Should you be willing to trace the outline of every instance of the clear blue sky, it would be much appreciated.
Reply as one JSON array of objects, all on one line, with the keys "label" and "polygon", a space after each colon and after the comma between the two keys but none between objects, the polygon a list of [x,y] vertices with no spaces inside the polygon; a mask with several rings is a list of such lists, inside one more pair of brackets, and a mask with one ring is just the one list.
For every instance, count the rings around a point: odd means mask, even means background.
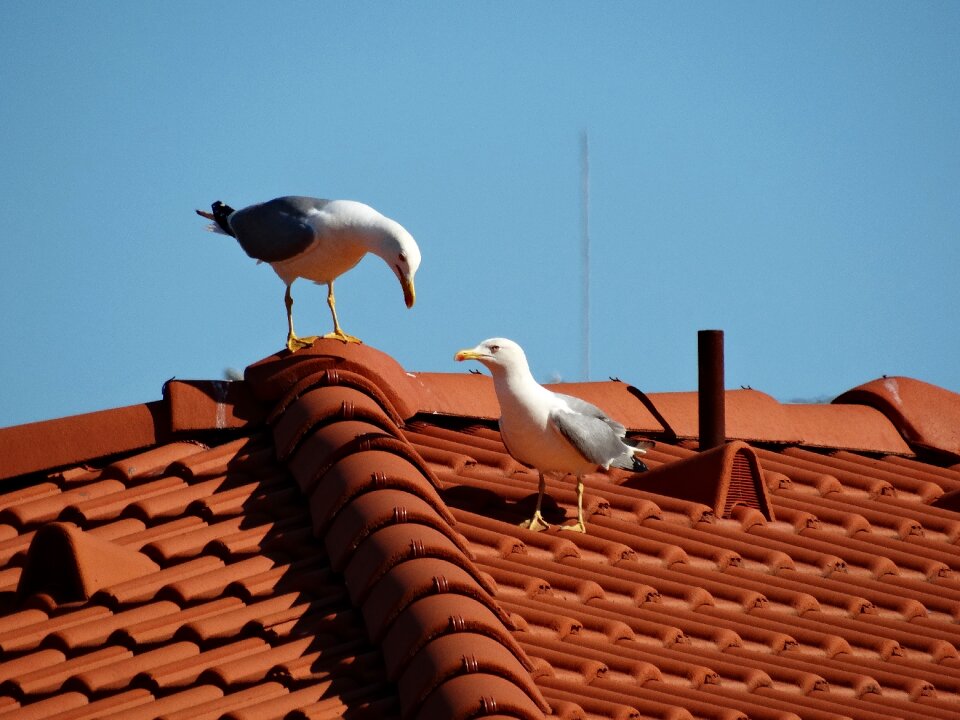
[{"label": "clear blue sky", "polygon": [[[649,392],[696,388],[696,330],[725,329],[728,387],[749,385],[784,400],[830,396],[884,374],[904,374],[960,392],[960,2],[727,3],[169,2],[8,2],[0,4],[0,397],[0,426],[157,399],[167,378],[218,378],[280,349],[285,337],[282,284],[269,267],[256,265],[228,238],[207,233],[193,210],[219,198],[237,207],[288,193],[363,200],[406,225],[424,253],[414,310],[404,308],[400,287],[381,260],[370,257],[336,285],[343,328],[395,357],[409,370],[466,371],[451,359],[456,350],[497,334],[524,344],[537,378],[581,379],[579,133],[587,128],[591,143],[592,303],[592,378],[620,377]],[[330,330],[324,290],[300,280],[294,287],[299,332],[306,334]]]}]

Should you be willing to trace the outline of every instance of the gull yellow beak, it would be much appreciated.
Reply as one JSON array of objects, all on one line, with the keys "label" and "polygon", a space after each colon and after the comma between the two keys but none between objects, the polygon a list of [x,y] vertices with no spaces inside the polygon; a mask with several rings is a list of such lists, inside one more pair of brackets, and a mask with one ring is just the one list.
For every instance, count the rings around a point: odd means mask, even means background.
[{"label": "gull yellow beak", "polygon": [[416,296],[413,278],[401,280],[404,296],[405,303],[407,308],[412,308],[415,302]]},{"label": "gull yellow beak", "polygon": [[465,349],[458,351],[454,357],[455,361],[463,361],[473,359],[479,359],[484,356],[472,349]]}]

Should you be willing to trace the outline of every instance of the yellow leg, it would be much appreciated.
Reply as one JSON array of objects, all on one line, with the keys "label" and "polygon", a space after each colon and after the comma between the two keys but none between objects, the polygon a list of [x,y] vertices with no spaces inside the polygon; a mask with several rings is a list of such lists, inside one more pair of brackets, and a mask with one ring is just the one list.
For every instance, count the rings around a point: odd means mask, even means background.
[{"label": "yellow leg", "polygon": [[288,327],[287,349],[293,352],[306,347],[310,347],[318,338],[313,336],[302,338],[297,337],[294,331],[292,313],[293,301],[291,291],[292,282],[291,285],[287,285],[285,295],[285,303]]},{"label": "yellow leg", "polygon": [[542,497],[545,491],[545,479],[543,473],[539,472],[539,479],[538,497],[534,513],[530,520],[520,523],[520,527],[527,528],[534,531],[543,531],[550,527],[543,518],[541,512]]},{"label": "yellow leg", "polygon": [[583,495],[584,487],[582,479],[578,474],[577,479],[577,493],[578,515],[577,524],[570,526],[564,526],[559,529],[566,530],[584,533],[586,532],[585,524],[583,514]]},{"label": "yellow leg", "polygon": [[326,339],[338,339],[346,343],[350,342],[359,343],[363,342],[355,337],[344,333],[339,324],[335,308],[335,300],[332,280],[328,285],[328,293],[327,300],[328,306],[331,312],[334,326],[334,331],[323,336]]}]

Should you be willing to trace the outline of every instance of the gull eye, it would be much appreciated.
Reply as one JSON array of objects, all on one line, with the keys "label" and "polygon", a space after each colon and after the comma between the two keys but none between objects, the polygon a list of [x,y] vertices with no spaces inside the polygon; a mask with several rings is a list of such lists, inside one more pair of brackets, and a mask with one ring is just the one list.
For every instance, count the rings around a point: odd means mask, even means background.
[{"label": "gull eye", "polygon": [[403,252],[402,251],[399,255],[399,259],[401,263],[402,263],[407,261],[407,257],[405,253]]},{"label": "gull eye", "polygon": [[496,353],[500,350],[500,346],[498,345],[490,345],[489,348],[490,352],[495,354]]}]

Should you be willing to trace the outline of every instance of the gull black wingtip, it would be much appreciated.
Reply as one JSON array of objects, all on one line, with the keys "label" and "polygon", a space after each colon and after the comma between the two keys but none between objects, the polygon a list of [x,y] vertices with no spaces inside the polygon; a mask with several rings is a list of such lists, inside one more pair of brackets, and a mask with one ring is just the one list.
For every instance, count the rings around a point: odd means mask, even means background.
[{"label": "gull black wingtip", "polygon": [[211,204],[213,219],[221,229],[228,235],[235,236],[234,232],[231,228],[228,222],[228,218],[235,212],[234,208],[227,205],[218,200]]}]

